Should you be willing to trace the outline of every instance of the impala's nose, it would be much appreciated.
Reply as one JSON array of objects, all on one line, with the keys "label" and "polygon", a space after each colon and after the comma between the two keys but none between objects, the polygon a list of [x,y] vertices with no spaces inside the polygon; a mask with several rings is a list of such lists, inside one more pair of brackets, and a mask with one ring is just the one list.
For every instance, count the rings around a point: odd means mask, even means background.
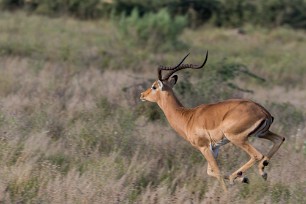
[{"label": "impala's nose", "polygon": [[144,96],[144,94],[142,92],[140,95],[140,99],[143,101],[145,101]]}]

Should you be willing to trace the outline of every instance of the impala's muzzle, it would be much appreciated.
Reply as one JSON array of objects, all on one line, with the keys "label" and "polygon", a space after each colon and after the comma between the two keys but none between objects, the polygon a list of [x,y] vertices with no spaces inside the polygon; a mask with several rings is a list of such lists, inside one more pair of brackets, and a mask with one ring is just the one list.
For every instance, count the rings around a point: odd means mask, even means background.
[{"label": "impala's muzzle", "polygon": [[144,93],[141,93],[140,96],[140,100],[142,101],[146,101],[144,97]]}]

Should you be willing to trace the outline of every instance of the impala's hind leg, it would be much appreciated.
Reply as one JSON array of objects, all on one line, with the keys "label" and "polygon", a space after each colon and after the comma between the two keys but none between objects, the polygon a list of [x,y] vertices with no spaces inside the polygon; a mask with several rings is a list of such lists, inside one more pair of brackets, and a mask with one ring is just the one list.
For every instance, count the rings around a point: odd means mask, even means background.
[{"label": "impala's hind leg", "polygon": [[269,140],[273,142],[273,146],[272,147],[266,156],[259,162],[258,166],[259,172],[265,180],[266,178],[267,180],[267,173],[264,172],[264,167],[268,165],[269,161],[272,157],[277,151],[285,140],[286,139],[282,136],[280,136],[270,131],[269,131],[264,135],[258,137],[261,138]]},{"label": "impala's hind leg", "polygon": [[[243,150],[250,156],[250,160],[241,167],[236,171],[229,176],[230,183],[233,183],[235,179],[236,179],[239,177],[241,178],[242,174],[255,164],[256,162],[261,160],[264,156],[257,150],[251,145],[249,143],[247,140],[247,138],[243,140],[238,140],[232,139],[231,141],[231,137],[227,137],[233,144],[239,147]],[[247,178],[242,177],[243,178],[242,182],[248,183],[248,182]],[[239,138],[239,137],[240,136],[236,137]]]}]

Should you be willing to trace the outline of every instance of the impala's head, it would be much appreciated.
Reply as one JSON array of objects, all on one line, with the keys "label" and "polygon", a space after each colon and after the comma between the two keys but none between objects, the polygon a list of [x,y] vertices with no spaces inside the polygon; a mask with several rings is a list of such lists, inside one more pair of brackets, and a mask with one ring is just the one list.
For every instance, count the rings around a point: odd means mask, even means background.
[{"label": "impala's head", "polygon": [[[178,77],[177,75],[172,75],[176,72],[180,70],[188,68],[195,69],[199,69],[203,67],[204,67],[208,57],[208,50],[204,61],[201,65],[187,64],[183,64],[184,60],[188,57],[189,53],[181,60],[179,64],[173,67],[171,67],[159,66],[157,70],[158,72],[158,80],[155,81],[150,88],[149,88],[145,91],[141,93],[140,99],[143,101],[147,101],[156,102],[161,98],[163,94],[165,94],[170,91],[172,91],[173,86],[176,84]],[[162,71],[169,71],[166,76],[162,76]]]}]

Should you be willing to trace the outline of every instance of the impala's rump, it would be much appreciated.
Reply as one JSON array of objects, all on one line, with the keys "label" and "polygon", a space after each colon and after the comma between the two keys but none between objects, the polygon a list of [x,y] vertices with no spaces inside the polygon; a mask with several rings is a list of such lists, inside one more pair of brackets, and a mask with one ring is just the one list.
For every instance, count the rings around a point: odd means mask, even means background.
[{"label": "impala's rump", "polygon": [[[252,101],[241,99],[232,99],[216,103],[204,105],[204,104],[190,110],[194,113],[191,114],[192,119],[189,119],[188,129],[186,135],[190,135],[186,138],[194,147],[201,147],[205,144],[210,145],[211,149],[217,149],[232,140],[236,140],[241,135],[253,135],[258,136],[263,135],[268,131],[273,119],[273,118],[263,107]],[[202,142],[206,139],[206,143]]]},{"label": "impala's rump", "polygon": [[[215,107],[211,107],[211,111],[215,110],[214,119],[216,118],[215,114],[218,114],[221,121],[220,127],[224,133],[229,133],[233,134],[238,135],[243,133],[248,135],[252,132],[259,126],[262,121],[271,121],[272,116],[261,106],[254,102],[249,100],[237,99],[232,99],[223,102],[217,103]],[[267,122],[267,123],[268,127],[272,124]]]}]

